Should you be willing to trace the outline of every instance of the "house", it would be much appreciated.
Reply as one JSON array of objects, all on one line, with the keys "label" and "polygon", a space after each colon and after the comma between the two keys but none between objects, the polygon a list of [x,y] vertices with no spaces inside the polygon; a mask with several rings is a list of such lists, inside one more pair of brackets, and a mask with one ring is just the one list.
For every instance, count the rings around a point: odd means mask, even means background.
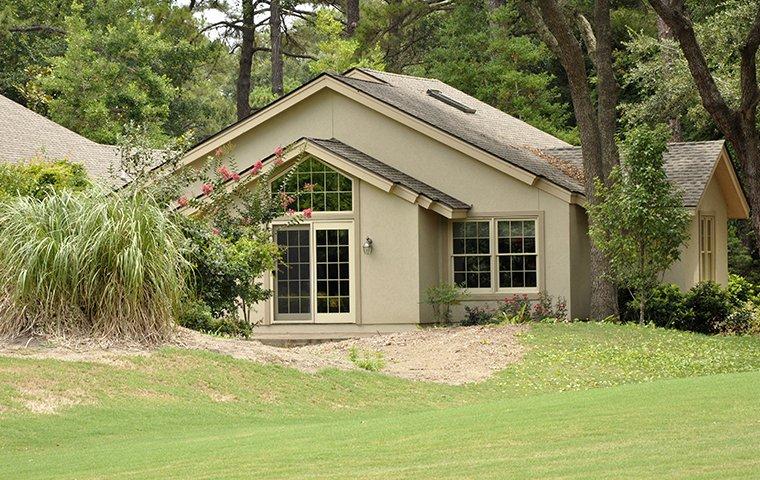
[{"label": "house", "polygon": [[[259,159],[271,163],[274,146],[289,146],[282,169],[298,169],[287,189],[293,191],[306,183],[322,186],[301,196],[297,208],[313,207],[314,217],[297,226],[274,225],[276,241],[285,249],[286,264],[264,280],[274,291],[274,298],[256,308],[259,337],[289,335],[335,336],[412,328],[433,320],[431,308],[424,301],[427,287],[444,282],[463,284],[471,293],[465,304],[490,303],[516,293],[536,298],[540,291],[566,298],[571,317],[587,317],[590,305],[589,245],[580,148],[570,145],[437,80],[355,68],[341,75],[324,74],[199,144],[187,153],[184,164],[193,165],[224,144],[233,144],[235,158],[244,171]],[[664,279],[686,288],[701,280],[727,281],[727,219],[748,217],[748,207],[723,141],[670,144],[665,158],[668,177],[684,191],[685,204],[695,214],[681,260],[667,272]]]},{"label": "house", "polygon": [[1,95],[0,96],[0,163],[23,163],[34,159],[65,160],[83,165],[90,177],[105,181],[109,179],[109,167],[119,165],[119,152],[117,146],[98,144]]}]

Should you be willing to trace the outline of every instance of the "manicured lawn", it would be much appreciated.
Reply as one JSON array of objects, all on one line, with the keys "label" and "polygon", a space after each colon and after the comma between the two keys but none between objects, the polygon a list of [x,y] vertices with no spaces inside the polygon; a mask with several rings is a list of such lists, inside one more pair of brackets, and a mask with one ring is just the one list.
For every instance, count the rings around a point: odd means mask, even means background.
[{"label": "manicured lawn", "polygon": [[[621,478],[757,478],[760,471],[760,340],[751,338],[714,338],[640,327],[588,324],[584,325],[537,325],[522,340],[532,348],[524,360],[484,384],[456,387],[410,382],[370,373],[329,371],[311,376],[280,367],[256,365],[206,353],[167,350],[153,356],[110,365],[0,358],[0,453],[0,478]],[[80,404],[46,415],[28,413],[28,402],[43,391],[62,404],[75,401]]]}]

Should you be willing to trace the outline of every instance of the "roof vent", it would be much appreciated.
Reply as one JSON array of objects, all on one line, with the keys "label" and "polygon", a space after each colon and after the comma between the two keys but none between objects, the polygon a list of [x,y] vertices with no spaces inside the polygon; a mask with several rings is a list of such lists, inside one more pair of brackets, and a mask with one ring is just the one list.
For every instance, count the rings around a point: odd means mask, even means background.
[{"label": "roof vent", "polygon": [[428,89],[426,94],[438,100],[466,113],[472,114],[476,112],[476,110],[450,97],[438,90],[434,89]]}]

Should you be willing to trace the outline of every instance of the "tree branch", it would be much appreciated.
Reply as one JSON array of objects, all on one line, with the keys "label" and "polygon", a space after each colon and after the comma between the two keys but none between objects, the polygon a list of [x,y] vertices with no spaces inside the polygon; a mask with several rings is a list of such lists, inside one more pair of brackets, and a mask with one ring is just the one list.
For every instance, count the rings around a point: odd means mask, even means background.
[{"label": "tree branch", "polygon": [[580,31],[589,54],[596,65],[597,40],[593,30],[592,26],[586,17],[582,13],[577,13],[576,18]]},{"label": "tree branch", "polygon": [[757,71],[757,65],[756,58],[758,50],[760,46],[760,8],[758,8],[753,24],[741,49],[741,103],[740,110],[741,114],[753,114],[760,100],[760,92],[758,92]]},{"label": "tree branch", "polygon": [[66,31],[62,28],[46,25],[32,25],[26,26],[13,27],[9,29],[10,32],[17,33],[49,33],[54,34],[65,35]]},{"label": "tree branch", "polygon": [[533,25],[536,32],[542,40],[557,58],[560,58],[561,52],[556,39],[546,26],[542,18],[540,13],[532,2],[527,0],[520,0],[516,2],[519,10],[522,15],[529,19],[530,23]]},{"label": "tree branch", "polygon": [[651,6],[665,23],[669,26],[674,37],[678,40],[690,71],[696,83],[704,107],[724,132],[737,132],[734,120],[734,115],[721,93],[710,71],[705,57],[698,43],[692,23],[684,11],[683,0],[648,0]]}]

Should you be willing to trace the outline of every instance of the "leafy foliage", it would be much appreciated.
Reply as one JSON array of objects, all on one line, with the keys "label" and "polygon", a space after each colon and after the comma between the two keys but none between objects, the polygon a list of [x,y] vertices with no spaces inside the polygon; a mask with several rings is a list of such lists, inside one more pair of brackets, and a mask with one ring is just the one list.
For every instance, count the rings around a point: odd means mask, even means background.
[{"label": "leafy foliage", "polygon": [[680,257],[681,248],[688,237],[687,229],[692,217],[683,206],[682,195],[668,180],[663,169],[663,154],[668,134],[664,128],[637,127],[630,131],[623,145],[622,165],[613,169],[608,187],[597,178],[596,183],[598,202],[587,207],[590,219],[590,235],[594,242],[605,254],[609,260],[611,275],[623,286],[630,289],[640,309],[640,322],[644,321],[647,301],[658,284],[658,277]]},{"label": "leafy foliage", "polygon": [[437,323],[446,324],[451,323],[451,307],[458,304],[468,296],[468,291],[453,283],[443,283],[427,287],[425,294],[427,303],[432,306],[434,317]]},{"label": "leafy foliage", "polygon": [[326,9],[317,10],[314,28],[318,38],[316,45],[317,52],[315,60],[309,64],[310,72],[317,73],[328,71],[340,73],[353,67],[364,67],[379,70],[385,69],[380,50],[377,46],[360,53],[361,46],[358,40],[351,38],[344,38],[342,23],[336,19],[331,11]]},{"label": "leafy foliage", "polygon": [[16,196],[29,196],[37,198],[42,198],[52,192],[64,190],[81,191],[90,185],[86,172],[82,165],[69,162],[65,160],[49,161],[42,159],[35,159],[27,164],[0,164],[0,199]]},{"label": "leafy foliage", "polygon": [[377,372],[383,369],[385,365],[385,360],[382,352],[378,351],[365,350],[352,346],[349,350],[348,359],[354,364],[361,369],[373,372]]},{"label": "leafy foliage", "polygon": [[66,191],[52,192],[43,198],[17,197],[0,203],[0,290],[6,296],[0,308],[0,331],[10,335],[37,330],[61,334],[73,333],[97,336],[129,338],[142,341],[155,341],[165,338],[170,333],[179,303],[185,293],[185,279],[188,265],[184,256],[184,238],[164,210],[151,197],[144,195],[126,196],[108,195],[92,190],[79,195]]},{"label": "leafy foliage", "polygon": [[686,316],[681,323],[682,329],[704,334],[715,333],[719,333],[720,329],[719,325],[724,322],[731,312],[729,295],[717,284],[713,282],[700,282],[690,289],[685,296],[685,307],[690,310],[691,315]]}]

